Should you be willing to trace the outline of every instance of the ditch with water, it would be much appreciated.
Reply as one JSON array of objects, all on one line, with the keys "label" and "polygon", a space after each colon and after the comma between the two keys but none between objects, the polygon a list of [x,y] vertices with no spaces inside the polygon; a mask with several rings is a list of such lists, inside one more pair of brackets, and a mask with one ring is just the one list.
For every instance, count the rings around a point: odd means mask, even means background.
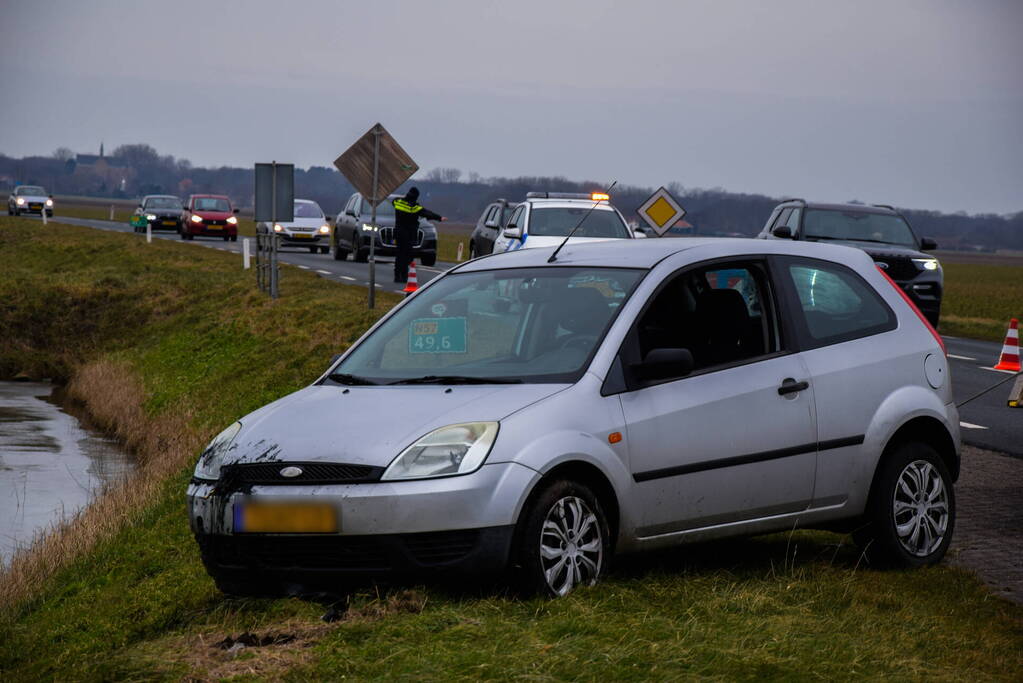
[{"label": "ditch with water", "polygon": [[66,410],[54,385],[34,382],[0,382],[0,567],[8,563],[16,549],[27,546],[37,535],[76,513],[100,491],[130,474],[135,466],[131,455],[114,440],[91,428]]}]

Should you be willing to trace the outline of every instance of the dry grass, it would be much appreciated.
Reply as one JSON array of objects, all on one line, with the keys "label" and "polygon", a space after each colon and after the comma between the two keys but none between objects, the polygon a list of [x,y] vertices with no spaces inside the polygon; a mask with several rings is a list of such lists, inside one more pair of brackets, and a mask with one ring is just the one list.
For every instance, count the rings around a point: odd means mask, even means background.
[{"label": "dry grass", "polygon": [[13,612],[14,606],[32,598],[47,579],[138,518],[168,478],[182,469],[202,445],[202,438],[189,426],[190,416],[179,413],[150,417],[143,411],[145,397],[140,381],[126,365],[105,359],[84,365],[73,377],[68,387],[68,397],[81,403],[95,422],[120,440],[137,456],[140,466],[131,476],[107,489],[74,516],[37,537],[33,543],[16,553],[8,567],[0,573],[0,613]]}]

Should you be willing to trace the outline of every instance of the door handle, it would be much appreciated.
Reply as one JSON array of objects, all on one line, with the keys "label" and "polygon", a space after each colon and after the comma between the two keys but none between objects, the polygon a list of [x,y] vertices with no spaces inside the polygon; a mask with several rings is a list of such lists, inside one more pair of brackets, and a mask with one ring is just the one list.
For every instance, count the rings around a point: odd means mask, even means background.
[{"label": "door handle", "polygon": [[809,383],[806,381],[796,381],[792,378],[786,378],[777,390],[779,395],[787,395],[805,390],[809,387]]}]

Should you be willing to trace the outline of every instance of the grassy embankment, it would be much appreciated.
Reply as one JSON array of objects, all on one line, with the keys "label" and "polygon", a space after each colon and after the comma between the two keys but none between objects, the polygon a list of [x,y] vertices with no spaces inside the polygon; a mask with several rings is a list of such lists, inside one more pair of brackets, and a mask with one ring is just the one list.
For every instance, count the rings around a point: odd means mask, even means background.
[{"label": "grassy embankment", "polygon": [[1003,341],[1010,318],[1023,319],[1023,265],[1009,265],[974,263],[943,263],[945,277],[945,291],[939,330],[944,334],[996,341]]},{"label": "grassy embankment", "polygon": [[[144,464],[140,475],[14,562],[12,570],[0,576],[0,678],[7,680],[250,676],[274,678],[537,678],[634,679],[698,675],[731,678],[776,677],[1021,678],[1021,609],[993,598],[970,574],[946,566],[917,572],[880,572],[861,566],[855,551],[836,534],[801,532],[699,547],[623,563],[605,583],[558,601],[517,600],[495,590],[424,587],[356,592],[346,618],[329,626],[317,620],[323,606],[296,600],[231,600],[219,595],[204,574],[186,526],[182,495],[196,451],[212,434],[240,415],[311,380],[331,354],[349,344],[375,316],[363,310],[363,290],[326,284],[309,274],[285,268],[284,298],[272,303],[254,291],[251,279],[228,254],[70,227],[56,244],[26,220],[0,219],[0,376],[22,371],[37,376],[71,377],[70,390],[100,421],[131,444]],[[261,636],[294,635],[291,642],[247,649],[237,659],[214,644],[245,631]],[[397,298],[381,293],[384,307]]]}]

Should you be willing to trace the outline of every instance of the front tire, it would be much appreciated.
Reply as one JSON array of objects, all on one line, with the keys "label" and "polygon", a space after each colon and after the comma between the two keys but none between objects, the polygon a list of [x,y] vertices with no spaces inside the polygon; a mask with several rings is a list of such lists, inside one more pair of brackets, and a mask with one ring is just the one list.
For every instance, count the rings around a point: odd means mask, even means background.
[{"label": "front tire", "polygon": [[527,594],[560,597],[566,595],[579,585],[592,585],[598,581],[605,571],[610,555],[610,531],[605,515],[597,497],[589,487],[581,483],[568,480],[556,480],[541,490],[524,510],[518,524],[513,558],[518,571],[521,587]]},{"label": "front tire", "polygon": [[369,254],[369,249],[367,248],[365,249],[359,249],[355,252],[353,257],[355,262],[364,263],[368,262]]},{"label": "front tire", "polygon": [[335,244],[332,244],[330,248],[331,254],[334,260],[339,261],[343,261],[347,260],[348,255],[348,251],[345,250],[339,247]]},{"label": "front tire", "polygon": [[436,253],[431,254],[426,254],[422,255],[421,260],[421,265],[431,267],[436,264]]},{"label": "front tire", "polygon": [[952,480],[945,463],[932,447],[923,443],[910,442],[901,446],[880,465],[880,471],[868,503],[865,526],[854,534],[854,540],[863,547],[868,557],[888,566],[914,568],[936,564],[943,558],[951,541],[955,520],[955,498]]}]

